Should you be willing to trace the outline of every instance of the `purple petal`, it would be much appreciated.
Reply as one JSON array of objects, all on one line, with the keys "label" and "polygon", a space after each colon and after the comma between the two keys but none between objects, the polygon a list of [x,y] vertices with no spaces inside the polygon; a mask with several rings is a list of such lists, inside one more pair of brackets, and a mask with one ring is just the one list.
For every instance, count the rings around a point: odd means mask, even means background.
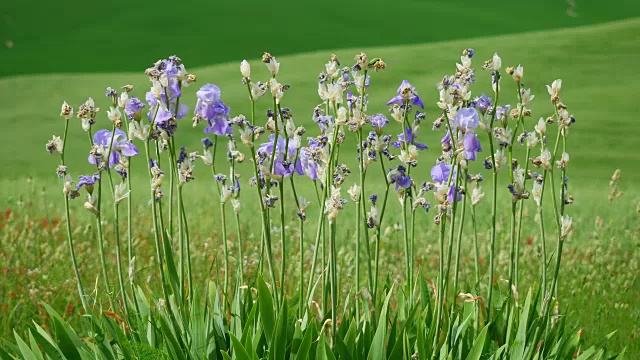
[{"label": "purple petal", "polygon": [[98,131],[94,134],[93,139],[94,144],[99,145],[107,146],[109,145],[109,141],[111,137],[111,131],[110,131],[106,129],[103,129]]},{"label": "purple petal", "polygon": [[394,97],[386,103],[387,105],[396,104],[402,105],[402,97],[399,95]]},{"label": "purple petal", "polygon": [[138,155],[139,152],[136,146],[130,142],[126,141],[127,142],[123,141],[124,142],[119,143],[119,149],[122,155],[130,157]]},{"label": "purple petal", "polygon": [[188,106],[185,104],[179,104],[178,109],[176,116],[177,119],[180,119],[186,115],[189,111]]},{"label": "purple petal", "polygon": [[424,109],[424,107],[423,103],[421,99],[418,95],[414,95],[411,100],[413,104],[414,105],[419,107],[422,109]]}]

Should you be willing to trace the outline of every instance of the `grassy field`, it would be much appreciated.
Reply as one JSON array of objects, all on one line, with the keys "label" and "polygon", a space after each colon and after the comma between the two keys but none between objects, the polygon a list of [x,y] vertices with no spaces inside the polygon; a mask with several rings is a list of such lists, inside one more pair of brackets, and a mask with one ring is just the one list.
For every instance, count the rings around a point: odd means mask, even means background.
[{"label": "grassy field", "polygon": [[394,2],[383,0],[370,0],[365,3],[332,0],[308,3],[292,0],[271,1],[209,1],[187,0],[177,3],[167,0],[155,1],[152,6],[143,1],[129,1],[125,6],[109,2],[87,2],[79,0],[68,0],[63,3],[56,2],[6,1],[0,4],[0,76],[34,73],[47,73],[137,71],[155,59],[176,53],[188,60],[190,67],[218,64],[253,56],[267,50],[280,55],[327,49],[411,44],[587,25],[640,16],[640,6],[637,2],[614,0],[605,2],[574,0],[575,7],[565,0],[543,0],[532,2],[516,2],[505,0],[473,2],[458,0],[451,1],[433,0]]},{"label": "grassy field", "polygon": [[[552,112],[544,86],[557,78],[563,78],[563,101],[569,105],[578,122],[571,130],[571,187],[577,203],[569,210],[576,218],[577,230],[572,238],[561,280],[563,307],[575,321],[583,326],[589,339],[593,341],[608,332],[619,329],[612,345],[618,348],[629,345],[632,357],[640,351],[638,322],[640,322],[638,264],[640,257],[640,223],[637,211],[640,193],[633,185],[640,179],[637,165],[640,155],[635,149],[640,131],[636,125],[634,96],[640,89],[639,75],[632,70],[640,52],[640,18],[578,28],[448,41],[428,44],[335,50],[345,64],[350,64],[353,55],[363,49],[371,56],[381,56],[388,64],[387,70],[372,77],[369,113],[386,112],[385,101],[392,97],[401,80],[408,79],[416,86],[427,107],[427,118],[431,120],[437,116],[435,83],[452,70],[462,48],[473,47],[477,52],[476,65],[498,50],[506,66],[522,64],[525,68],[525,83],[537,96],[533,103],[534,119]],[[44,143],[54,134],[61,135],[63,121],[58,115],[61,102],[65,100],[75,107],[92,95],[104,110],[109,103],[103,96],[105,86],[137,85],[135,94],[142,97],[148,85],[142,72],[146,65],[166,53],[149,55],[140,60],[131,57],[129,73],[32,75],[0,79],[0,121],[5,127],[4,140],[0,145],[4,168],[0,178],[0,194],[13,213],[0,222],[6,240],[0,244],[0,270],[23,277],[6,276],[17,281],[3,282],[0,298],[0,314],[10,317],[8,324],[19,324],[34,313],[33,306],[39,297],[30,290],[41,289],[61,307],[73,297],[73,288],[61,231],[54,221],[60,214],[59,184],[54,174],[56,162],[44,152]],[[318,102],[315,79],[330,53],[321,51],[300,55],[282,56],[275,45],[272,51],[281,64],[279,80],[291,83],[292,90],[285,95],[284,106],[291,107],[297,123],[311,126],[311,110]],[[189,69],[198,76],[198,85],[210,82],[218,84],[223,90],[223,98],[235,114],[248,112],[249,106],[240,78],[237,62],[205,67],[189,66],[213,62],[206,57],[168,45],[167,50],[182,56]],[[217,207],[207,204],[215,198],[203,167],[196,170],[197,180],[188,190],[196,232],[200,234],[198,246],[205,252],[205,243],[216,243]],[[89,173],[92,167],[86,163],[87,145],[79,121],[72,122],[69,162],[74,173]],[[431,161],[438,152],[439,133],[431,133],[425,125],[420,138],[432,147],[417,172],[419,178],[426,179]],[[428,270],[434,257],[433,226],[429,215],[421,232],[423,266]],[[191,129],[189,120],[184,118],[178,141],[195,151],[200,149],[201,129]],[[622,169],[623,198],[610,204],[607,200],[607,182],[616,168]],[[259,59],[261,48],[252,54],[237,53],[233,58],[248,56],[254,68],[254,79],[267,78]],[[83,243],[82,260],[89,269],[97,261],[91,250],[91,240]],[[81,214],[74,225],[78,234],[91,236],[91,227],[83,221],[90,216]],[[503,82],[504,101],[515,103],[515,88],[509,79]],[[477,69],[479,87],[489,91],[488,74]],[[533,263],[525,267],[526,284],[534,280],[536,268]],[[386,255],[388,260],[401,251],[399,244],[389,244]],[[346,148],[340,155],[346,163],[353,163],[354,150]],[[186,90],[189,106],[195,103],[195,87]],[[536,253],[535,247],[523,247],[523,257]],[[142,177],[134,175],[136,188],[144,187]],[[97,124],[109,125],[102,111]],[[259,101],[261,113],[269,106],[268,101]],[[257,230],[248,223],[245,228],[248,234]],[[81,204],[75,203],[74,212],[80,213]],[[145,213],[141,196],[138,208]],[[389,43],[405,42],[390,38]],[[143,231],[140,244],[146,244]],[[88,68],[82,71],[105,70]]]}]

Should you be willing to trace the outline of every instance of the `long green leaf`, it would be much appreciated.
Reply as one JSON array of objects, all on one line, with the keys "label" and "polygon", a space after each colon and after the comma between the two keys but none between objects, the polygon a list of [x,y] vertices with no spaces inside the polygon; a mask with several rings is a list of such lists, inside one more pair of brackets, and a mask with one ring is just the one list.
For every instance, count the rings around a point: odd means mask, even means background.
[{"label": "long green leaf", "polygon": [[39,358],[34,354],[32,350],[26,343],[17,333],[14,329],[14,336],[16,340],[18,346],[20,350],[20,354],[23,359],[26,360],[39,360]]},{"label": "long green leaf", "polygon": [[45,331],[39,325],[35,324],[36,328],[36,331],[32,331],[32,334],[35,340],[38,344],[51,359],[60,360],[64,359],[64,357],[60,351],[55,345],[55,343]]},{"label": "long green leaf", "polygon": [[481,356],[483,351],[488,330],[492,323],[488,323],[482,330],[474,341],[473,347],[466,358],[466,360],[479,360]]},{"label": "long green leaf", "polygon": [[238,360],[252,360],[252,359],[247,351],[239,340],[231,333],[229,333],[234,351],[235,358]]},{"label": "long green leaf", "polygon": [[389,291],[384,302],[384,304],[380,313],[380,317],[376,331],[369,352],[367,359],[370,360],[385,360],[386,356],[385,347],[385,342],[387,326],[387,314],[388,306],[391,296],[393,292],[393,285]]},{"label": "long green leaf", "polygon": [[311,328],[307,328],[306,332],[305,332],[303,340],[300,346],[296,355],[295,360],[304,360],[308,359],[309,353],[312,343],[312,337],[313,332]]},{"label": "long green leaf", "polygon": [[275,318],[273,302],[272,295],[263,279],[261,275],[258,278],[258,300],[260,312],[260,316],[265,332],[266,337],[270,344],[272,340],[275,326]]},{"label": "long green leaf", "polygon": [[277,321],[275,330],[269,353],[271,359],[276,360],[285,360],[287,344],[287,328],[288,324],[287,307],[287,302],[286,297],[282,303]]}]

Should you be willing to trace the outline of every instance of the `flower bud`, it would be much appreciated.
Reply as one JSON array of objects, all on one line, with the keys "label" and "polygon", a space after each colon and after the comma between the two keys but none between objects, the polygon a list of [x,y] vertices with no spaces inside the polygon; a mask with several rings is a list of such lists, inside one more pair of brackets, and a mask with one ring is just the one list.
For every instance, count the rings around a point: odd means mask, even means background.
[{"label": "flower bud", "polygon": [[245,78],[250,78],[251,74],[250,64],[245,60],[244,59],[241,63],[240,67],[240,71],[244,79]]}]

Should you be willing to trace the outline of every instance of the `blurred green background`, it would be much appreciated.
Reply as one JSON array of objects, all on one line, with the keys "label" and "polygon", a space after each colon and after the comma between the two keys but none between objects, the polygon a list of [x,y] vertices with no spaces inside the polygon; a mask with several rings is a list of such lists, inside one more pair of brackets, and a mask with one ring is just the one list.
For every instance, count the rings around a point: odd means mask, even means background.
[{"label": "blurred green background", "polygon": [[587,25],[640,16],[640,7],[636,1],[547,0],[527,1],[487,0],[483,1],[437,0],[300,1],[296,0],[270,1],[190,0],[106,1],[65,0],[60,1],[21,0],[0,2],[0,76],[39,73],[70,73],[139,71],[155,60],[173,54],[180,55],[191,67],[223,63],[253,57],[263,51],[281,55],[312,51],[333,51],[338,48],[382,46],[435,42]]}]

